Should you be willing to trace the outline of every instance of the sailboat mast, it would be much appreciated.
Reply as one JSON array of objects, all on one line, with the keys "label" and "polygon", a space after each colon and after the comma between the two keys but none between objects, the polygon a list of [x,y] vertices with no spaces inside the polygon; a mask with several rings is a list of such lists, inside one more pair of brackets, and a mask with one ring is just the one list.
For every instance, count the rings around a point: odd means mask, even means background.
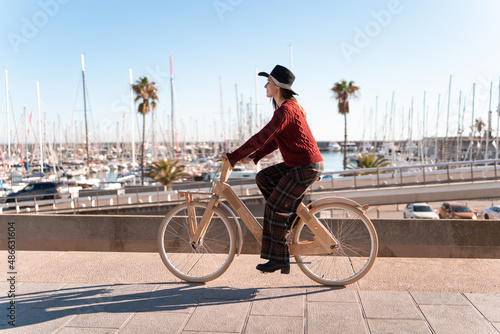
[{"label": "sailboat mast", "polygon": [[[28,162],[28,152],[27,135],[27,120],[26,107],[24,107],[24,129],[24,151],[26,155],[25,157],[26,159],[27,164]],[[28,166],[29,165],[25,165],[25,169],[27,173],[28,172],[27,168]],[[24,162],[25,161],[21,162],[24,163]]]},{"label": "sailboat mast", "polygon": [[392,94],[391,103],[390,116],[390,120],[389,122],[390,126],[389,133],[392,133],[391,144],[391,159],[394,164],[395,160],[395,125],[394,106],[394,99],[395,93],[393,90]]},{"label": "sailboat mast", "polygon": [[448,152],[448,138],[449,126],[450,108],[451,96],[451,92],[452,76],[450,75],[449,85],[448,94],[447,116],[446,121],[446,130],[444,143],[442,155],[442,160],[445,161],[448,159],[448,154],[445,154],[445,152]]},{"label": "sailboat mast", "polygon": [[439,93],[438,98],[437,114],[436,121],[436,126],[435,145],[435,163],[439,162],[438,161],[438,137],[439,121],[439,117],[440,101],[440,97],[441,95]]},{"label": "sailboat mast", "polygon": [[237,124],[237,137],[236,135],[238,145],[241,144],[242,139],[241,136],[241,132],[242,126],[241,121],[240,108],[239,104],[238,89],[237,84],[235,84],[235,90],[236,104]]},{"label": "sailboat mast", "polygon": [[90,158],[89,153],[89,149],[88,128],[87,118],[86,101],[86,88],[85,73],[84,60],[84,56],[82,53],[81,58],[82,73],[83,85],[83,99],[84,105],[85,125],[86,146],[87,147],[85,147],[87,159],[87,173],[89,176],[90,172],[89,163]]},{"label": "sailboat mast", "polygon": [[449,122],[450,107],[451,95],[451,90],[452,76],[450,75],[449,85],[448,94],[448,98],[447,115],[446,127],[445,142],[445,146],[448,138]]},{"label": "sailboat mast", "polygon": [[472,116],[471,133],[472,131],[470,146],[471,144],[471,158],[474,159],[475,157],[473,153],[474,148],[473,145],[474,138],[475,132],[474,125],[475,127],[474,120],[474,113],[475,95],[475,83],[473,83],[473,90],[472,95],[473,93],[472,100]]},{"label": "sailboat mast", "polygon": [[220,76],[219,78],[220,98],[220,105],[221,121],[221,125],[222,131],[221,131],[224,148],[224,152],[227,151],[227,144],[226,144],[225,127],[224,111],[223,102],[222,85],[222,81]]},{"label": "sailboat mast", "polygon": [[174,110],[174,97],[173,76],[173,59],[171,55],[170,57],[170,68],[171,98],[171,125],[172,129],[171,134],[172,132],[172,146],[174,150],[173,157],[179,158],[178,157],[178,152],[176,140],[175,141],[176,135],[175,119]]},{"label": "sailboat mast", "polygon": [[374,128],[374,143],[375,151],[377,151],[377,146],[378,132],[377,134],[378,126],[377,122],[378,118],[378,96],[376,96],[375,103],[375,107]]},{"label": "sailboat mast", "polygon": [[10,171],[11,165],[11,145],[10,140],[11,136],[10,131],[10,127],[9,106],[9,90],[8,77],[8,73],[7,69],[5,69],[5,73],[6,91],[6,104],[7,124],[7,141],[8,145],[7,149],[7,153],[8,167]]},{"label": "sailboat mast", "polygon": [[420,151],[421,157],[420,159],[425,165],[426,161],[426,145],[425,147],[426,142],[425,138],[426,132],[426,126],[425,128],[426,122],[426,93],[424,90],[423,101],[423,105],[422,124],[422,137]]},{"label": "sailboat mast", "polygon": [[460,117],[461,103],[461,99],[462,91],[460,91],[459,94],[459,99],[458,116],[457,135],[456,148],[457,146],[456,153],[456,160],[454,161],[459,161],[459,154],[461,153],[460,140],[461,132]]},{"label": "sailboat mast", "polygon": [[43,135],[42,126],[41,107],[40,92],[39,85],[39,81],[37,81],[37,93],[38,107],[39,127],[39,139],[40,159],[40,164],[41,172],[43,173],[44,168],[43,167]]},{"label": "sailboat mast", "polygon": [[500,118],[500,76],[499,79],[499,94],[498,98],[497,117],[497,124],[496,143],[496,150],[495,159],[498,159],[499,147],[499,136]]},{"label": "sailboat mast", "polygon": [[[130,102],[131,122],[131,135],[132,144],[131,142],[132,150],[132,163],[133,165],[136,161],[135,152],[135,134],[134,113],[134,101],[132,85],[133,85],[132,70],[133,69],[129,68],[130,89]],[[133,171],[134,167],[132,167]]]},{"label": "sailboat mast", "polygon": [[259,106],[258,87],[258,71],[256,67],[255,69],[255,80],[256,98],[256,103],[255,101],[256,109],[255,107],[256,115],[256,128],[259,129],[260,129],[260,125]]},{"label": "sailboat mast", "polygon": [[488,122],[486,134],[486,144],[484,156],[484,159],[488,159],[488,152],[489,140],[491,129],[491,123],[492,115],[491,106],[492,94],[493,82],[491,82],[490,85],[489,104],[488,118]]}]

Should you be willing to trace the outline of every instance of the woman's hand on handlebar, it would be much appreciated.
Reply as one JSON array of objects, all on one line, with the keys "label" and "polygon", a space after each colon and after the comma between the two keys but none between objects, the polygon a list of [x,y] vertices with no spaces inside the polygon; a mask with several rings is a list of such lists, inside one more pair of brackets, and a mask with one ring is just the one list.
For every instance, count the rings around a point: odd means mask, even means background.
[{"label": "woman's hand on handlebar", "polygon": [[[244,163],[244,164],[252,162],[254,159],[253,157],[249,156],[247,156],[239,161],[239,163]],[[227,156],[227,152],[223,152],[221,155],[220,160],[224,161],[230,159]]]}]

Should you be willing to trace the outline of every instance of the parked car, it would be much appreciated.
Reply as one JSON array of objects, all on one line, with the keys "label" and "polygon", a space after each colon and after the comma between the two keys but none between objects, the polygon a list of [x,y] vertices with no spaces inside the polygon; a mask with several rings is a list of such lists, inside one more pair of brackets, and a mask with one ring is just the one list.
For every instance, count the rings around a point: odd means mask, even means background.
[{"label": "parked car", "polygon": [[440,208],[439,214],[439,218],[444,219],[477,219],[476,215],[468,206],[463,203],[457,202],[444,202]]},{"label": "parked car", "polygon": [[404,218],[428,219],[438,219],[439,217],[437,213],[432,209],[428,203],[410,203],[405,206],[404,211]]},{"label": "parked car", "polygon": [[484,219],[494,219],[499,220],[500,218],[500,205],[496,205],[484,209],[483,211],[483,215]]},{"label": "parked car", "polygon": [[69,188],[66,184],[59,182],[39,182],[37,183],[31,183],[19,191],[17,192],[8,194],[5,198],[5,202],[14,202],[17,198],[17,201],[30,201],[36,198],[37,200],[44,199],[52,199],[55,197],[57,199],[70,197]]}]

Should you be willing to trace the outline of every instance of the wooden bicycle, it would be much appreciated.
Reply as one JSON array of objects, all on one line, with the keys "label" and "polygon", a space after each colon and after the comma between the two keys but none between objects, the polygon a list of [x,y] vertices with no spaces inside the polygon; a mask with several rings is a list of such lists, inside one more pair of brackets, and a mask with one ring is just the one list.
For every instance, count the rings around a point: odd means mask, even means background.
[{"label": "wooden bicycle", "polygon": [[[223,162],[220,179],[214,182],[214,186],[211,192],[181,192],[186,201],[168,212],[160,226],[158,233],[158,247],[162,260],[170,272],[181,279],[190,282],[204,282],[212,280],[223,274],[231,263],[236,253],[240,254],[243,243],[242,230],[239,222],[242,221],[257,240],[262,244],[262,227],[231,187],[226,182],[232,170],[230,163],[226,158]],[[378,249],[378,238],[373,224],[365,214],[366,208],[351,200],[339,197],[328,197],[313,202],[307,206],[301,203],[296,212],[297,216],[292,225],[288,238],[290,252],[300,269],[313,280],[324,285],[345,285],[353,283],[363,277],[372,266],[376,258]],[[209,197],[208,203],[192,199],[203,196]],[[238,240],[233,226],[237,226]],[[223,197],[229,205],[222,202]]]}]

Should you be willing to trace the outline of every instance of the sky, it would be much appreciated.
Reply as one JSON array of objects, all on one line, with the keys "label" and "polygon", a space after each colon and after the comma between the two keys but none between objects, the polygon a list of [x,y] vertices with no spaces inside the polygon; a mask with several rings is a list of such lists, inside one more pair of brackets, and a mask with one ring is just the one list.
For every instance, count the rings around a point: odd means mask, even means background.
[{"label": "sky", "polygon": [[[340,80],[354,81],[360,88],[358,97],[350,102],[350,112],[347,117],[348,140],[397,140],[436,136],[456,136],[460,128],[467,135],[474,119],[481,118],[487,123],[491,88],[492,131],[497,134],[500,64],[500,2],[496,0],[448,0],[436,1],[387,0],[329,1],[265,0],[151,1],[40,0],[30,1],[0,0],[0,142],[5,143],[10,129],[11,144],[23,139],[29,126],[28,142],[37,140],[40,119],[44,120],[45,138],[64,142],[81,140],[84,117],[81,58],[84,54],[90,141],[96,141],[137,140],[142,130],[142,117],[130,108],[129,68],[134,81],[145,75],[158,86],[159,105],[154,115],[156,140],[169,142],[171,135],[171,114],[173,110],[178,140],[197,141],[238,139],[238,123],[248,138],[272,116],[273,110],[269,99],[265,97],[265,78],[255,76],[258,71],[270,72],[277,63],[290,68],[296,77],[293,87],[307,113],[308,122],[317,141],[342,141],[344,136],[344,122],[330,89]],[[171,97],[170,56],[173,60],[173,108]],[[148,115],[146,122],[147,136],[152,134],[152,116]],[[9,104],[7,100],[5,70],[7,69]],[[38,108],[37,81],[39,85],[41,108]]]}]

